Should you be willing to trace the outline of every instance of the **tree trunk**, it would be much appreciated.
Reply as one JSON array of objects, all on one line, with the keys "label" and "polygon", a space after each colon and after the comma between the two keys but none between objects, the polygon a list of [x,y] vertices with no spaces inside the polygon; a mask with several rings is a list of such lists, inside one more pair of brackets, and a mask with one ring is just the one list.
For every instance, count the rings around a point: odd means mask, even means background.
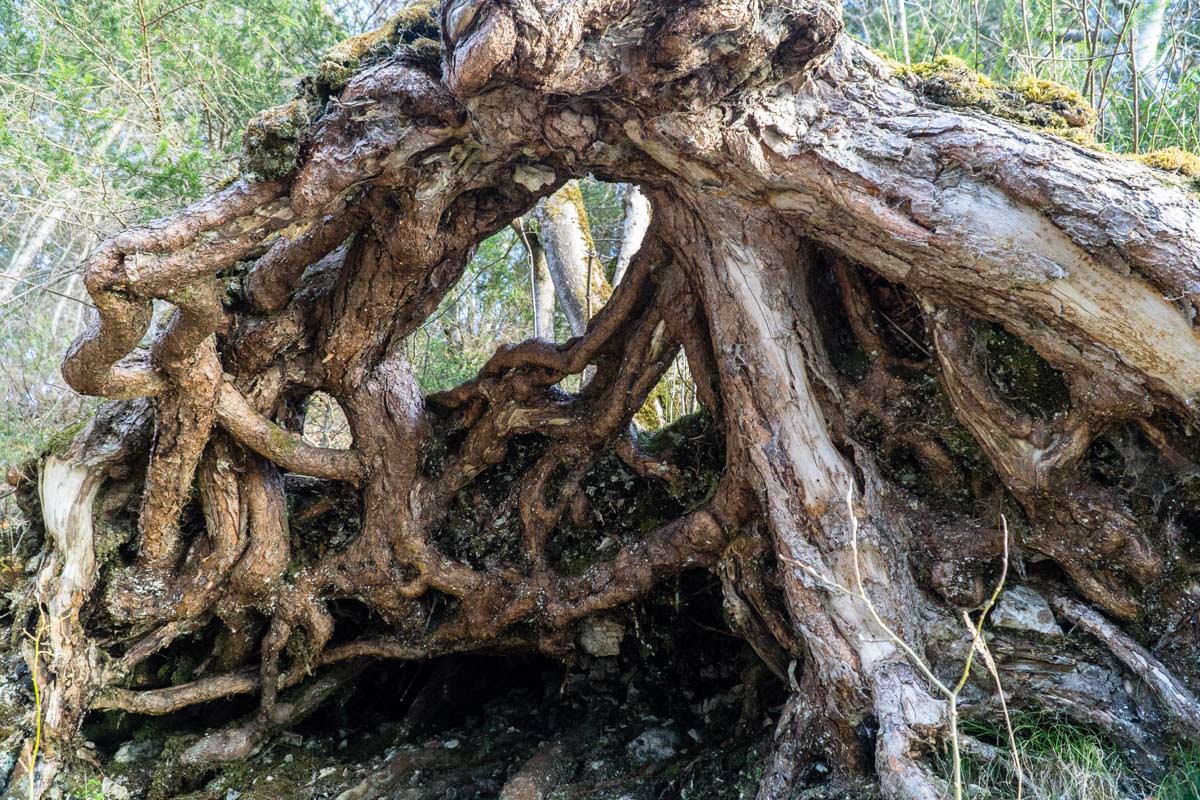
[{"label": "tree trunk", "polygon": [[554,285],[560,306],[563,310],[573,335],[583,335],[591,318],[606,302],[612,290],[595,247],[581,189],[576,181],[570,181],[537,207],[535,214],[540,226],[540,236],[544,243],[546,263]]},{"label": "tree trunk", "polygon": [[624,211],[622,230],[622,240],[614,273],[613,285],[620,283],[629,267],[636,252],[640,249],[650,225],[652,212],[649,200],[637,185],[629,185],[626,189],[623,201]]},{"label": "tree trunk", "polygon": [[537,234],[527,234],[528,247],[531,264],[533,303],[535,318],[535,337],[553,341],[555,337],[555,329],[556,291],[545,250]]},{"label": "tree trunk", "polygon": [[[329,690],[308,672],[363,657],[413,659],[473,650],[531,650],[566,658],[581,621],[632,602],[686,569],[707,568],[721,576],[729,602],[772,639],[754,646],[793,658],[794,691],[758,796],[777,799],[821,779],[902,799],[946,796],[929,758],[956,719],[931,677],[952,685],[974,640],[962,617],[980,610],[1006,552],[999,513],[1012,521],[1012,580],[1086,635],[1044,640],[1047,621],[998,627],[990,645],[1011,704],[1056,711],[1101,727],[1153,766],[1177,736],[1198,736],[1197,673],[1187,632],[1199,604],[1180,577],[1197,569],[1189,475],[1200,452],[1190,433],[1200,389],[1200,203],[1179,185],[1132,162],[982,114],[932,104],[844,34],[833,2],[453,1],[440,8],[440,60],[430,58],[430,18],[392,29],[396,48],[366,57],[343,87],[308,81],[297,103],[313,120],[295,142],[269,111],[250,128],[300,160],[268,182],[239,182],[172,219],[109,239],[89,258],[84,275],[100,317],[69,353],[63,372],[76,390],[119,400],[118,416],[151,399],[157,434],[152,449],[129,430],[120,447],[147,459],[135,556],[109,564],[101,594],[86,515],[104,481],[95,431],[41,465],[48,554],[38,580],[41,602],[69,612],[49,630],[47,765],[62,754],[88,707],[160,714],[234,694],[259,693],[262,712],[244,725],[200,740],[186,756],[199,762],[237,757],[310,706],[277,701],[281,689]],[[423,398],[400,347],[461,275],[475,245],[548,197],[538,214],[551,270],[578,278],[585,259],[558,230],[585,225],[565,182],[588,173],[645,186],[654,214],[643,245],[610,295],[593,280],[559,295],[576,338],[502,348],[470,383]],[[675,486],[694,464],[638,449],[628,424],[681,348],[725,443],[721,478],[669,520],[625,540],[578,575],[560,569],[550,545],[586,498],[579,488],[590,463],[613,453],[644,481]],[[481,564],[446,546],[439,532],[456,519],[455,498],[513,457],[509,442],[532,435],[540,446],[511,488],[508,557]],[[346,548],[299,561],[282,471],[317,478],[329,499],[361,495],[361,528]],[[218,658],[229,672],[180,685],[134,691],[122,683],[151,656],[214,616],[226,628]],[[289,408],[319,389],[345,408],[355,443],[346,451],[304,443]],[[331,645],[335,599],[365,602],[381,626]],[[1111,460],[1150,460],[1162,501],[1148,506]],[[976,674],[964,713],[996,717],[993,677]],[[89,630],[80,605],[101,602],[133,644]],[[148,351],[139,349],[156,298],[176,309]],[[204,530],[179,525],[196,482]],[[239,276],[245,299],[218,293],[217,274]],[[268,619],[260,642],[245,640],[248,610]],[[578,395],[565,396],[558,383],[595,367]],[[1124,456],[1103,456],[1106,437],[1129,434]],[[440,598],[452,598],[454,613],[434,615]]]}]

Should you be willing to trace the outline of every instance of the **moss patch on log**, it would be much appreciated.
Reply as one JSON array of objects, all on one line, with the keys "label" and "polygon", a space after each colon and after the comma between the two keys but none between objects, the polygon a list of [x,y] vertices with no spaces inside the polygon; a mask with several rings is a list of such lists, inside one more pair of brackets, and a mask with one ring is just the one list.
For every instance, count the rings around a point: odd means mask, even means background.
[{"label": "moss patch on log", "polygon": [[1032,347],[997,324],[981,323],[975,329],[984,369],[1003,398],[1018,411],[1037,419],[1048,420],[1070,408],[1070,395],[1065,376],[1042,358]]},{"label": "moss patch on log", "polygon": [[332,47],[322,56],[316,71],[316,78],[333,92],[345,86],[358,67],[371,56],[387,53],[394,45],[408,45],[417,51],[427,51],[441,48],[437,14],[439,3],[434,0],[421,0],[410,5],[394,16],[378,29],[345,39]]},{"label": "moss patch on log", "polygon": [[1140,162],[1153,168],[1174,173],[1188,179],[1188,184],[1192,191],[1200,193],[1200,155],[1188,151],[1178,147],[1170,147],[1133,156]]},{"label": "moss patch on log", "polygon": [[906,80],[913,90],[934,102],[958,108],[975,108],[996,116],[1063,136],[1079,143],[1094,144],[1095,112],[1079,92],[1061,84],[1030,76],[1022,76],[1009,85],[999,84],[972,69],[959,57],[944,54],[930,61],[897,66],[897,74]]}]

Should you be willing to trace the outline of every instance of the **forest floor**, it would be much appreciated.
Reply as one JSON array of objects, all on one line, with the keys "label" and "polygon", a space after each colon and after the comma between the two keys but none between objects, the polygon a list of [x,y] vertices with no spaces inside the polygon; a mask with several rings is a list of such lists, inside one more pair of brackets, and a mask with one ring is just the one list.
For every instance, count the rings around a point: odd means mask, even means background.
[{"label": "forest floor", "polygon": [[[296,729],[276,735],[245,762],[201,768],[182,767],[175,757],[202,733],[253,712],[253,698],[227,701],[169,717],[149,718],[111,711],[95,714],[85,723],[80,750],[53,792],[63,800],[184,800],[464,800],[503,797],[507,800],[656,800],[660,798],[727,800],[753,797],[784,696],[782,684],[756,662],[750,649],[722,629],[719,583],[700,573],[685,575],[674,592],[664,591],[603,630],[610,653],[619,637],[619,655],[583,655],[571,666],[536,657],[466,656],[415,664],[377,663],[366,666],[353,682],[354,690],[329,702]],[[10,654],[0,667],[0,789],[14,762],[24,733],[16,725],[33,702],[23,661]],[[21,797],[21,786],[9,786],[10,797]]]}]

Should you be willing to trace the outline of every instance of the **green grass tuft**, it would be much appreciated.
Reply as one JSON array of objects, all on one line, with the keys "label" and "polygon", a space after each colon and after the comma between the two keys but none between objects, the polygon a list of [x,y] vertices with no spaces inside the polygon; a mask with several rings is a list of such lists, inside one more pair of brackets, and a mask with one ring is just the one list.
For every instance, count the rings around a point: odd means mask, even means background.
[{"label": "green grass tuft", "polygon": [[[1027,778],[1022,796],[1026,800],[1200,800],[1200,744],[1182,748],[1173,758],[1162,781],[1155,785],[1140,777],[1129,764],[1123,753],[1101,734],[1056,716],[1036,713],[1021,713],[1013,715],[1013,724],[1022,763]],[[968,757],[963,764],[968,797],[972,800],[1016,800],[1016,784],[1007,759],[991,763]],[[1006,739],[1001,729],[987,724],[965,722],[963,728],[965,734],[992,744],[1007,754]],[[950,766],[947,762],[944,766],[948,775]]]}]

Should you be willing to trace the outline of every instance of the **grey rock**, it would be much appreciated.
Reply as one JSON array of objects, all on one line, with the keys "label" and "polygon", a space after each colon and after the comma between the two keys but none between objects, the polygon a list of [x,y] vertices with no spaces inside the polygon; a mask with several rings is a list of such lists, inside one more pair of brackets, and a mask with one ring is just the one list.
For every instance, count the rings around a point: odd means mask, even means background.
[{"label": "grey rock", "polygon": [[12,771],[16,764],[17,758],[16,753],[6,752],[0,752],[0,791],[5,789]]},{"label": "grey rock", "polygon": [[627,745],[627,751],[635,764],[642,765],[664,761],[673,757],[677,754],[680,744],[680,736],[670,728],[658,727],[646,730]]},{"label": "grey rock", "polygon": [[579,642],[584,651],[590,655],[598,658],[617,657],[620,652],[620,646],[625,634],[625,626],[613,619],[604,617],[586,618],[580,626]]},{"label": "grey rock", "polygon": [[115,753],[113,759],[115,763],[126,764],[153,759],[161,752],[160,744],[151,740],[143,740],[141,741],[130,741],[123,744]]},{"label": "grey rock", "polygon": [[998,627],[1021,631],[1027,631],[1053,637],[1062,637],[1063,633],[1056,621],[1048,602],[1041,594],[1025,586],[1017,586],[1004,591],[990,617],[991,623]]},{"label": "grey rock", "polygon": [[119,781],[105,776],[103,780],[101,787],[102,796],[108,800],[128,800],[130,796],[130,791]]}]

